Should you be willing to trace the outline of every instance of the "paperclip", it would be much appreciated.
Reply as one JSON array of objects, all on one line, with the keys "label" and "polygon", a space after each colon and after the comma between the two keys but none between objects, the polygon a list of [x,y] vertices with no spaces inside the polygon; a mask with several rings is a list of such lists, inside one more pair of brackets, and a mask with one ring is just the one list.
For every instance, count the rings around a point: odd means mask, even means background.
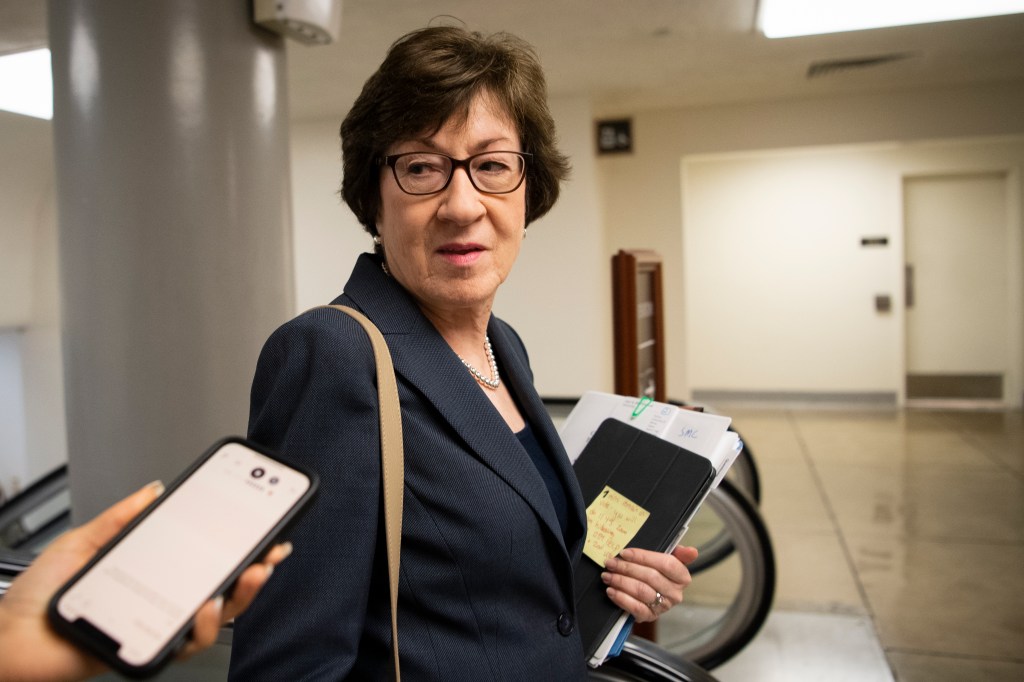
[{"label": "paperclip", "polygon": [[650,397],[646,396],[641,396],[637,404],[632,412],[631,419],[637,418],[653,401]]}]

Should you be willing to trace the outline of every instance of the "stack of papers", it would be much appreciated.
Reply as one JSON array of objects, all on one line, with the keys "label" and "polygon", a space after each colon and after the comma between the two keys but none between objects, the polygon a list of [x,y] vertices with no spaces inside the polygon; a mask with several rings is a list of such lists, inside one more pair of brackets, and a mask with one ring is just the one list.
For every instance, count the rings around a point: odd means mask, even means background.
[{"label": "stack of papers", "polygon": [[[719,483],[742,450],[742,444],[737,434],[728,430],[731,419],[724,416],[690,410],[644,398],[631,397],[599,392],[588,392],[577,403],[560,430],[560,435],[571,461],[575,462],[603,422],[608,419],[617,420],[707,459],[714,470],[714,479],[702,494],[705,495]],[[617,654],[629,631],[632,622],[628,614],[623,613],[595,647],[584,641],[585,648],[593,651],[587,663],[596,668],[610,656]],[[679,543],[686,531],[685,524],[678,536],[665,547],[659,549],[669,552]]]}]

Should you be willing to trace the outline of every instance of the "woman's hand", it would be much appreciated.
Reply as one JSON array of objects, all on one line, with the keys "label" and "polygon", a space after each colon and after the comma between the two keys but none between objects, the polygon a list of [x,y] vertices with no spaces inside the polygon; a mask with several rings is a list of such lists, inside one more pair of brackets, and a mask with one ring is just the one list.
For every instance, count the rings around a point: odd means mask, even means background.
[{"label": "woman's hand", "polygon": [[607,587],[607,594],[615,604],[632,615],[637,622],[648,622],[654,620],[674,606],[682,602],[684,591],[692,581],[687,566],[697,558],[696,547],[676,547],[670,554],[635,548],[628,548],[622,551],[619,556],[608,559],[602,578]]},{"label": "woman's hand", "polygon": [[[104,665],[51,630],[46,614],[48,604],[54,593],[103,546],[162,493],[163,485],[158,482],[149,485],[117,503],[87,523],[65,533],[51,544],[12,584],[0,604],[0,680],[82,680],[105,671]],[[262,563],[252,565],[242,573],[230,598],[224,602],[219,598],[207,602],[196,615],[192,637],[182,653],[184,657],[213,645],[221,625],[245,609],[271,574],[273,566],[285,559],[291,550],[289,544],[275,546]]]}]

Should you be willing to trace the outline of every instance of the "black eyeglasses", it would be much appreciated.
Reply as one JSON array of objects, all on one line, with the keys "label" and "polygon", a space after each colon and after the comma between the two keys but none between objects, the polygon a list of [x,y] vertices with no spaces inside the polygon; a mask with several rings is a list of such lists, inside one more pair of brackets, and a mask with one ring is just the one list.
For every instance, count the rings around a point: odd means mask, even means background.
[{"label": "black eyeglasses", "polygon": [[525,177],[527,164],[533,156],[529,153],[505,151],[491,151],[473,155],[464,159],[456,159],[444,154],[428,152],[411,152],[386,156],[382,162],[391,168],[400,190],[413,195],[425,195],[443,191],[449,184],[456,168],[461,167],[465,169],[472,184],[478,191],[491,194],[511,193],[520,187]]}]

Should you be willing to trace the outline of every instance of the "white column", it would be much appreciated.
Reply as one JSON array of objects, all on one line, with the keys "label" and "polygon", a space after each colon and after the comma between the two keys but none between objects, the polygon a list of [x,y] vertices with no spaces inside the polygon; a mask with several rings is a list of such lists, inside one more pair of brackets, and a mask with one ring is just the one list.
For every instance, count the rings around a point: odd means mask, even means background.
[{"label": "white column", "polygon": [[249,385],[260,346],[271,330],[291,314],[290,208],[284,47],[281,38],[251,24],[248,2],[96,0],[50,0],[49,27],[54,77],[54,138],[58,201],[69,465],[75,523],[80,522],[142,484],[158,478],[168,481],[217,437],[246,430]]}]

